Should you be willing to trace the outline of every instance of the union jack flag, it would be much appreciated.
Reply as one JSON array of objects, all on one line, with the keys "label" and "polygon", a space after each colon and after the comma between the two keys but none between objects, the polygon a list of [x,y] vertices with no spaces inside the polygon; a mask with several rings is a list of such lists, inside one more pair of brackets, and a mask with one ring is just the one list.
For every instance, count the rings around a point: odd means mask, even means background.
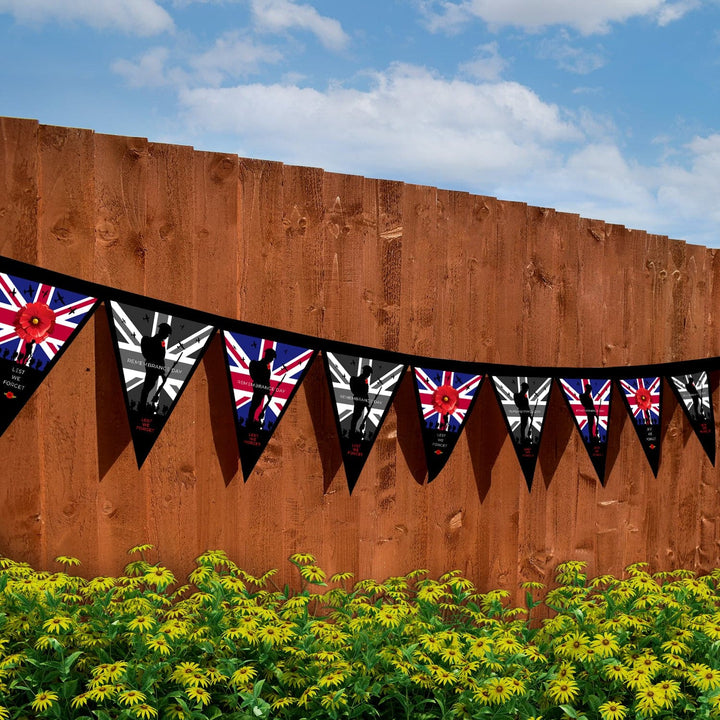
[{"label": "union jack flag", "polygon": [[698,422],[712,417],[712,406],[707,371],[679,376],[671,376],[670,380],[676,392],[680,397],[687,414],[691,420]]},{"label": "union jack flag", "polygon": [[646,378],[620,379],[619,384],[627,402],[636,424],[641,425],[655,425],[660,423],[660,397],[661,377],[649,377]]},{"label": "union jack flag", "polygon": [[577,424],[586,442],[606,442],[608,426],[610,400],[612,384],[610,379],[590,379],[586,378],[574,379],[561,378],[560,383],[575,418]]},{"label": "union jack flag", "polygon": [[143,338],[157,335],[161,324],[170,325],[172,332],[165,347],[165,369],[150,393],[160,392],[158,414],[169,414],[170,410],[181,393],[214,330],[213,326],[206,325],[164,313],[148,311],[142,308],[111,301],[109,305],[117,339],[117,344],[128,401],[132,409],[141,397],[142,389],[146,376],[146,364],[142,349]]},{"label": "union jack flag", "polygon": [[[98,299],[47,284],[21,278],[5,273],[0,273],[0,357],[9,360],[18,360],[37,369],[44,369],[56,356],[88,313],[95,305]],[[26,306],[33,303],[50,308],[49,318],[54,315],[52,327],[45,338],[37,343],[27,341],[18,332],[16,322],[19,315]]]},{"label": "union jack flag", "polygon": [[350,427],[355,406],[351,389],[351,378],[358,377],[362,367],[372,368],[372,381],[368,377],[367,398],[367,410],[362,414],[363,422],[366,426],[365,439],[374,437],[384,418],[386,410],[392,399],[397,385],[403,374],[405,366],[356,356],[351,356],[327,352],[325,356],[327,360],[339,424],[343,430],[349,432],[355,429]]},{"label": "union jack flag", "polygon": [[[249,422],[256,422],[262,417],[262,427],[266,430],[276,425],[280,418],[297,385],[302,379],[310,361],[315,354],[314,350],[278,342],[271,339],[255,337],[233,332],[224,331],[225,349],[233,392],[237,418],[247,427]],[[259,362],[265,358],[268,351],[273,351],[267,357],[271,357],[269,383],[257,409],[253,413],[255,418],[248,418],[254,393],[253,382],[250,372],[250,364],[254,361]]]},{"label": "union jack flag", "polygon": [[427,428],[444,430],[450,432],[459,432],[464,422],[476,393],[484,376],[441,370],[437,370],[414,367],[414,373],[420,401],[423,420]]},{"label": "union jack flag", "polygon": [[[516,441],[520,442],[526,440],[537,441],[541,433],[551,390],[552,378],[541,378],[522,376],[492,376],[491,378],[507,420],[511,433]],[[523,418],[519,404],[524,396],[525,401],[523,407],[528,422],[527,427],[524,431],[525,438],[521,437],[521,430]]]}]

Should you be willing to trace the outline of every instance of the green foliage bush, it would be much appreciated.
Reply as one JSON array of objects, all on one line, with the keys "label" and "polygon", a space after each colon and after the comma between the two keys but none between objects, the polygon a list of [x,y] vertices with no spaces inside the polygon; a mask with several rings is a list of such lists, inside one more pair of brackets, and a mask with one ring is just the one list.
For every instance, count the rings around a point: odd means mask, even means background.
[{"label": "green foliage bush", "polygon": [[[381,583],[365,579],[351,585],[349,573],[326,577],[311,555],[297,554],[289,558],[302,577],[301,591],[273,587],[273,570],[256,579],[217,550],[201,555],[187,585],[176,587],[172,572],[143,558],[151,546],[138,546],[122,577],[80,578],[65,572],[36,572],[26,564],[0,557],[0,718],[144,719],[281,718],[484,718],[529,720],[533,718],[709,718],[720,714],[720,570],[698,578],[690,571],[649,574],[643,563],[627,567],[625,580],[606,575],[588,582],[581,562],[568,562],[557,567],[557,587],[548,591],[538,583],[525,583],[527,608],[508,607],[506,590],[480,593],[456,571],[432,581],[422,569]],[[70,567],[79,561],[61,556],[57,561]]]}]

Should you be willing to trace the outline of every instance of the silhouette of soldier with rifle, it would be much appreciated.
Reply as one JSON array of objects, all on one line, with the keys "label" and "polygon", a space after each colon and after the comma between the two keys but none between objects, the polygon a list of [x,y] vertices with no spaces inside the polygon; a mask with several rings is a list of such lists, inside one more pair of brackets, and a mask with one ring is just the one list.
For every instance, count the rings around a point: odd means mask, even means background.
[{"label": "silhouette of soldier with rifle", "polygon": [[585,392],[581,393],[579,397],[581,403],[585,411],[588,421],[589,438],[592,440],[598,440],[597,413],[592,394],[592,387],[590,383],[585,384]]},{"label": "silhouette of soldier with rifle", "polygon": [[349,383],[353,398],[354,407],[350,427],[350,435],[364,434],[364,420],[366,412],[369,413],[369,379],[372,374],[372,367],[367,365],[362,368],[360,375],[350,378]]},{"label": "silhouette of soldier with rifle", "polygon": [[532,428],[528,433],[528,426],[531,416],[528,394],[529,386],[528,382],[523,382],[520,387],[520,390],[513,395],[514,402],[519,412],[520,418],[520,441],[525,442],[531,440],[532,436]]},{"label": "silhouette of soldier with rifle", "polygon": [[699,392],[692,376],[687,374],[686,379],[685,388],[690,396],[692,403],[692,413],[695,419],[705,418],[705,414],[703,409]]},{"label": "silhouette of soldier with rifle", "polygon": [[272,372],[271,368],[272,364],[276,357],[276,352],[272,349],[267,349],[264,354],[262,360],[254,360],[249,363],[249,373],[252,381],[253,391],[248,417],[248,425],[260,425],[262,422],[262,417],[256,417],[264,404],[265,398],[269,396],[271,391],[270,380]]},{"label": "silhouette of soldier with rifle", "polygon": [[167,323],[161,323],[158,327],[158,332],[153,336],[143,336],[141,340],[141,350],[145,363],[145,378],[142,388],[138,408],[138,412],[154,412],[154,407],[147,402],[148,396],[155,387],[160,378],[165,378],[165,363],[166,341],[172,333],[172,327]]}]

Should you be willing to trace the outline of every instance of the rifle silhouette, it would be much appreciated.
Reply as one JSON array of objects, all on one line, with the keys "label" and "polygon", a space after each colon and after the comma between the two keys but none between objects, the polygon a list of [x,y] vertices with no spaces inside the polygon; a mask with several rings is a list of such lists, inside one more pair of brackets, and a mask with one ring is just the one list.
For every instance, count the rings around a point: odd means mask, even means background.
[{"label": "rifle silhouette", "polygon": [[528,431],[528,440],[532,443],[532,432],[534,419],[537,408],[539,401],[539,395],[534,406],[531,416]]},{"label": "rifle silhouette", "polygon": [[382,388],[380,388],[375,395],[372,404],[366,405],[365,412],[359,430],[359,434],[363,436],[365,431],[366,422],[371,412],[374,405],[378,398]]},{"label": "rifle silhouette", "polygon": [[[263,406],[257,422],[261,427],[263,424],[266,410],[275,394],[277,390],[284,380],[287,374],[287,370],[286,370],[279,382],[275,386],[267,397],[267,401]],[[281,369],[285,368],[284,364]]]},{"label": "rifle silhouette", "polygon": [[162,390],[163,389],[167,379],[180,360],[180,354],[174,362],[169,371],[163,375],[163,378],[162,382],[153,396],[150,402],[150,406],[153,408],[153,412],[157,412],[157,406],[159,402],[159,398]]}]

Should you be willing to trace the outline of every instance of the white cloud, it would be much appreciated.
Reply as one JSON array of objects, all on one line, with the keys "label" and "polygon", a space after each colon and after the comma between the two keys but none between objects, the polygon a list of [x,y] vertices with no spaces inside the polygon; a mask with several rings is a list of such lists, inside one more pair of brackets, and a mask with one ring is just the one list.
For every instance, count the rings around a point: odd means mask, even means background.
[{"label": "white cloud", "polygon": [[645,165],[627,158],[617,140],[618,132],[611,119],[582,110],[571,116],[516,82],[476,82],[443,78],[423,68],[397,64],[374,76],[370,89],[362,90],[333,86],[323,91],[294,85],[246,84],[223,88],[187,88],[179,92],[184,122],[195,134],[218,133],[237,138],[238,145],[232,149],[242,155],[322,167],[328,170],[428,184],[518,200],[711,245],[720,245],[720,203],[720,134],[696,138],[672,156],[659,149],[658,162]]},{"label": "white cloud", "polygon": [[190,64],[194,69],[199,80],[214,85],[218,85],[227,78],[238,78],[257,72],[262,64],[279,62],[282,58],[282,53],[272,47],[257,43],[250,39],[243,37],[236,32],[229,32],[218,38],[213,47],[206,52],[191,59]]},{"label": "white cloud", "polygon": [[537,166],[553,164],[553,143],[580,142],[583,134],[553,105],[542,102],[531,90],[514,82],[476,83],[441,78],[422,68],[396,64],[387,71],[376,75],[369,91],[332,86],[325,91],[288,85],[243,84],[235,87],[185,89],[180,92],[180,103],[185,109],[185,118],[196,130],[234,133],[243,140],[242,153],[349,172],[380,174],[391,177],[423,176],[426,182],[477,184],[479,178],[510,178]]},{"label": "white cloud", "polygon": [[116,60],[111,66],[112,71],[124,77],[129,87],[158,87],[171,84],[178,78],[172,76],[172,72],[166,68],[166,63],[170,53],[166,47],[157,47],[149,50],[136,62],[123,59]]},{"label": "white cloud", "polygon": [[471,19],[479,18],[494,27],[509,26],[519,27],[529,31],[536,31],[549,26],[560,25],[574,28],[583,34],[603,33],[608,31],[612,23],[624,22],[633,17],[647,17],[663,25],[678,19],[699,4],[698,0],[603,0],[599,2],[581,2],[577,0],[492,0],[420,0],[420,6],[424,11],[430,28],[434,30],[457,30]]},{"label": "white cloud", "polygon": [[[217,39],[213,47],[202,53],[177,60],[174,65],[169,64],[170,52],[166,47],[151,48],[136,61],[117,59],[110,68],[123,78],[130,87],[195,86],[199,84],[217,86],[227,79],[235,79],[259,72],[261,64],[277,62],[282,59],[282,54],[276,49],[244,38],[235,32],[229,32]],[[179,66],[183,62],[187,68]]]},{"label": "white cloud", "polygon": [[500,56],[498,50],[498,44],[495,42],[482,45],[477,48],[475,57],[470,61],[462,64],[459,69],[468,75],[482,81],[491,81],[499,79],[503,71],[507,66],[508,62]]},{"label": "white cloud", "polygon": [[271,32],[281,32],[294,28],[304,29],[314,34],[325,47],[334,50],[340,50],[348,44],[349,40],[340,23],[335,19],[320,15],[315,8],[307,4],[298,4],[290,0],[251,0],[251,7],[255,23],[259,29]]},{"label": "white cloud", "polygon": [[145,36],[171,31],[174,27],[173,18],[154,0],[0,0],[0,12],[12,14],[18,22],[37,24],[53,21],[60,22],[81,22],[98,29],[113,29]]},{"label": "white cloud", "polygon": [[579,47],[570,43],[568,33],[563,30],[556,37],[543,39],[539,47],[539,57],[553,60],[561,69],[578,74],[588,74],[602,67],[605,63],[605,59],[600,49],[593,51],[586,47]]}]

